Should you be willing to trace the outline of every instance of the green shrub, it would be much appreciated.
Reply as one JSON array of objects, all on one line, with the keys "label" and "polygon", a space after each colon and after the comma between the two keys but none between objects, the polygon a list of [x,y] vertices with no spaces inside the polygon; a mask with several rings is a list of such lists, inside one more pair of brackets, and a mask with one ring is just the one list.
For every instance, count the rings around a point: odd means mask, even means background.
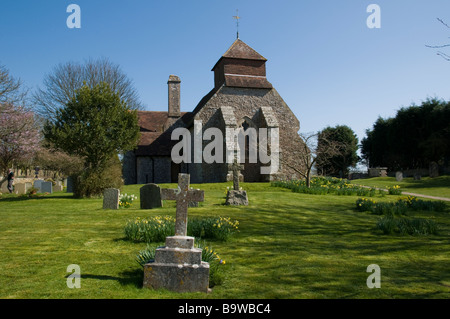
[{"label": "green shrub", "polygon": [[167,236],[173,236],[175,232],[175,218],[168,216],[157,216],[145,219],[142,219],[138,217],[134,220],[129,220],[126,225],[124,229],[125,237],[129,240],[137,242],[164,242]]},{"label": "green shrub", "polygon": [[281,181],[275,181],[271,183],[271,186],[290,189],[294,192],[315,195],[320,195],[333,194],[347,196],[351,196],[355,195],[360,196],[366,196],[371,197],[376,195],[376,189],[363,187],[349,183],[349,181],[345,179],[341,179],[330,177],[312,177],[309,189],[306,185],[306,181],[301,180]]},{"label": "green shrub", "polygon": [[137,199],[138,198],[134,195],[133,194],[129,195],[125,193],[126,194],[121,194],[119,197],[119,207],[122,208],[128,208],[132,206],[133,201]]},{"label": "green shrub", "polygon": [[229,217],[217,217],[215,218],[196,218],[189,220],[188,227],[187,231],[189,236],[224,241],[228,240],[230,236],[239,231],[238,228],[239,222],[236,220],[232,221]]},{"label": "green shrub", "polygon": [[[129,240],[137,242],[164,242],[167,236],[173,236],[175,232],[175,218],[168,216],[157,216],[155,217],[141,219],[139,217],[133,220],[128,221],[124,229],[125,237]],[[192,237],[224,241],[228,240],[233,234],[239,231],[238,228],[239,222],[236,220],[232,220],[228,217],[217,217],[215,218],[208,218],[198,219],[194,218],[189,220],[187,230],[187,235]]]},{"label": "green shrub", "polygon": [[123,186],[122,171],[122,167],[120,161],[116,155],[115,157],[110,159],[105,169],[101,170],[98,168],[92,168],[86,169],[80,174],[72,176],[74,183],[74,198],[81,198],[100,197],[103,193],[104,189],[109,188],[115,188],[119,189]]},{"label": "green shrub", "polygon": [[359,211],[363,212],[367,211],[371,211],[373,210],[376,203],[374,200],[363,198],[359,198],[356,202],[356,209]]},{"label": "green shrub", "polygon": [[409,197],[401,198],[397,201],[402,202],[404,202],[411,210],[415,210],[432,211],[441,212],[445,211],[446,207],[447,207],[445,203],[442,201],[426,201],[415,198],[417,197],[411,196],[407,196]]},{"label": "green shrub", "polygon": [[400,202],[391,203],[391,202],[385,203],[387,202],[379,202],[381,203],[376,203],[371,211],[373,214],[377,215],[381,215],[398,216],[405,215],[407,212],[407,207],[404,203]]},{"label": "green shrub", "polygon": [[403,218],[395,218],[391,216],[385,216],[377,222],[376,228],[380,230],[385,234],[418,235],[438,235],[438,227],[436,223],[432,220],[428,219],[421,219],[417,218],[413,219]]},{"label": "green shrub", "polygon": [[153,262],[155,258],[156,248],[158,247],[154,247],[147,244],[147,246],[145,250],[139,251],[139,252],[136,256],[136,261],[143,267],[148,263]]},{"label": "green shrub", "polygon": [[387,215],[394,216],[407,215],[407,212],[411,210],[436,211],[443,212],[447,207],[445,203],[441,201],[426,201],[420,200],[412,196],[407,197],[398,199],[397,202],[376,202],[370,199],[363,198],[359,198],[356,202],[356,209],[361,212],[368,211],[374,214],[379,215]]},{"label": "green shrub", "polygon": [[402,193],[401,188],[400,190],[400,186],[396,185],[397,186],[387,187],[388,191],[388,194],[391,195],[401,195]]}]

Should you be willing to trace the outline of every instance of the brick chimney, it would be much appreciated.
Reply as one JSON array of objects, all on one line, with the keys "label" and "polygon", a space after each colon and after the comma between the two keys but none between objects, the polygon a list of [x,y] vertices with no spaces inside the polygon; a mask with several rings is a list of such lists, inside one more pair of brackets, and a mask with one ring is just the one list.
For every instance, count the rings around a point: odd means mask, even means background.
[{"label": "brick chimney", "polygon": [[169,117],[179,117],[181,116],[180,107],[180,84],[181,82],[179,77],[174,75],[170,75],[167,83],[168,85],[168,113]]}]

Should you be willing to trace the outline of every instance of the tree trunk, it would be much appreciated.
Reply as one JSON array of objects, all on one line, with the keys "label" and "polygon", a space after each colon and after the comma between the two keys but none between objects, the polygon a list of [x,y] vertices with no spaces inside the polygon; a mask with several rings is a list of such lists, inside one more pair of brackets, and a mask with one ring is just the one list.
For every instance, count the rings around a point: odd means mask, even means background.
[{"label": "tree trunk", "polygon": [[306,184],[307,188],[310,188],[310,183],[311,175],[310,177],[311,173],[311,169],[308,169],[307,171]]}]

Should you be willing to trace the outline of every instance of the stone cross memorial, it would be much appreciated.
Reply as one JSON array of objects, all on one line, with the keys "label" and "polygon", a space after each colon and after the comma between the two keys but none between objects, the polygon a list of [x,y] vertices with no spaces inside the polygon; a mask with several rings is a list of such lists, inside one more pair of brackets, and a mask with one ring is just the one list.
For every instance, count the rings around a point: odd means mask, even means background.
[{"label": "stone cross memorial", "polygon": [[240,173],[244,168],[244,166],[237,163],[237,161],[236,161],[232,164],[233,180],[233,189],[237,191],[241,190],[240,189],[239,182]]},{"label": "stone cross memorial", "polygon": [[178,189],[161,189],[162,200],[176,200],[177,204],[176,213],[175,236],[187,236],[187,212],[189,201],[200,202],[204,201],[204,191],[199,190],[195,190],[189,189],[190,175],[188,174],[179,174]]},{"label": "stone cross memorial", "polygon": [[166,237],[166,246],[158,248],[155,253],[155,261],[149,263],[144,266],[144,276],[143,287],[156,289],[163,288],[178,292],[209,292],[209,264],[205,262],[201,261],[202,249],[198,248],[194,248],[194,238],[187,236],[188,208],[189,201],[199,202],[204,201],[204,191],[189,189],[190,174],[178,174],[178,189],[161,189],[161,198],[165,200],[174,200],[177,202],[176,211],[175,236]]},{"label": "stone cross memorial", "polygon": [[238,164],[236,160],[232,165],[233,179],[233,190],[229,190],[227,194],[226,203],[228,205],[238,206],[241,205],[248,206],[248,199],[247,194],[245,190],[240,190],[239,181],[240,172],[243,168],[243,166],[239,164]]}]

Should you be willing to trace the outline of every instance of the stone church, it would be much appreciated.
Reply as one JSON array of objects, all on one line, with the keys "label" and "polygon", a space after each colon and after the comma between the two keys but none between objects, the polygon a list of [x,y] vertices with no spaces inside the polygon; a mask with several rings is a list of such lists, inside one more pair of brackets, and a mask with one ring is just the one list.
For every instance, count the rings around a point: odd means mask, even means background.
[{"label": "stone church", "polygon": [[[214,87],[198,104],[192,112],[181,112],[180,103],[180,78],[171,74],[168,81],[168,112],[150,111],[138,111],[141,138],[138,147],[124,156],[123,169],[125,184],[167,183],[177,181],[178,173],[191,173],[191,183],[223,182],[230,180],[231,166],[225,160],[221,163],[173,163],[171,156],[172,147],[180,141],[170,139],[175,128],[186,128],[193,135],[195,122],[201,121],[203,132],[209,128],[218,128],[225,134],[227,128],[246,130],[250,127],[256,130],[260,128],[277,128],[279,133],[279,169],[275,172],[264,175],[260,173],[261,163],[249,162],[248,157],[242,165],[241,180],[248,182],[263,182],[283,178],[299,177],[295,169],[302,169],[298,154],[302,148],[303,143],[298,134],[300,126],[299,121],[266,77],[266,59],[238,38],[212,68],[214,75]],[[211,141],[203,141],[202,148]],[[223,145],[227,144],[224,138]]]}]

